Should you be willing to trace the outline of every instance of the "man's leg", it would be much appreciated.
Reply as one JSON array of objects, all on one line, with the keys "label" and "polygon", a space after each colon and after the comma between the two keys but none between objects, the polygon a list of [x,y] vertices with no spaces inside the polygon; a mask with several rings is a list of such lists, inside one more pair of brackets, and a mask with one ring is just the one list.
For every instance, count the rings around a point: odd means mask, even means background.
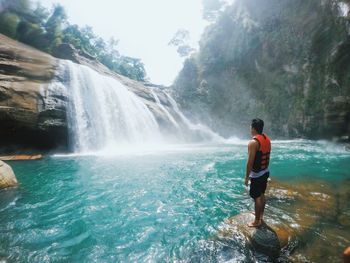
[{"label": "man's leg", "polygon": [[254,199],[255,205],[255,220],[252,222],[248,223],[248,226],[253,227],[257,227],[261,225],[262,223],[261,221],[263,209],[264,203],[263,199],[263,195],[260,196]]},{"label": "man's leg", "polygon": [[264,214],[264,210],[266,205],[265,195],[263,193],[261,196],[262,202],[262,206],[260,214],[260,219],[262,222]]},{"label": "man's leg", "polygon": [[261,194],[263,204],[262,207],[262,208],[260,215],[260,219],[262,223],[263,220],[264,212],[266,204],[265,194],[264,196],[267,186],[267,184],[269,176],[269,172],[267,172],[264,176],[263,174],[262,190],[262,196]]}]

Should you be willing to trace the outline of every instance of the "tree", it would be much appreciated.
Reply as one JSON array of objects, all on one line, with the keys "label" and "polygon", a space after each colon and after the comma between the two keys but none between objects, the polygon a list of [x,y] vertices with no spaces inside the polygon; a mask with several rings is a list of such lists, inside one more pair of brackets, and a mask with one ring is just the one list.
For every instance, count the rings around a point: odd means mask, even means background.
[{"label": "tree", "polygon": [[21,21],[18,26],[17,31],[17,39],[22,42],[35,47],[42,50],[46,50],[47,46],[47,42],[46,35],[43,29],[40,25],[32,23],[25,21]]},{"label": "tree", "polygon": [[62,23],[65,22],[67,17],[64,9],[63,6],[59,5],[55,5],[53,13],[51,15],[45,25],[45,27],[47,34],[47,40],[49,41],[49,45],[48,50],[51,51],[55,48],[62,43],[63,36],[62,31]]},{"label": "tree", "polygon": [[182,57],[187,57],[191,55],[195,50],[195,49],[191,47],[189,43],[190,39],[190,35],[188,30],[183,29],[179,29],[175,34],[173,38],[169,41],[168,45],[171,45],[177,47],[177,51],[181,58]]},{"label": "tree", "polygon": [[45,24],[50,14],[49,11],[38,2],[35,9],[34,9],[33,13],[32,13],[35,20],[32,22],[34,22],[41,25],[42,27]]},{"label": "tree", "polygon": [[15,14],[10,12],[5,12],[0,15],[0,23],[1,33],[2,33],[10,37],[15,38],[16,36],[17,28],[20,21],[19,17]]},{"label": "tree", "polygon": [[0,32],[27,44],[52,54],[57,50],[56,48],[62,43],[67,43],[72,45],[81,53],[92,59],[96,59],[105,65],[110,69],[118,73],[136,80],[145,80],[146,74],[143,63],[138,59],[120,55],[117,48],[118,40],[112,38],[107,42],[95,34],[90,26],[86,26],[81,28],[76,25],[72,25],[68,23],[66,14],[64,8],[60,5],[55,5],[51,13],[38,2],[35,7],[30,0],[0,0],[0,10],[7,10],[0,12]]},{"label": "tree", "polygon": [[122,56],[117,64],[115,68],[115,71],[130,78],[140,81],[144,81],[146,76],[146,71],[145,73],[144,65],[141,61],[140,59],[128,57],[126,56]]}]

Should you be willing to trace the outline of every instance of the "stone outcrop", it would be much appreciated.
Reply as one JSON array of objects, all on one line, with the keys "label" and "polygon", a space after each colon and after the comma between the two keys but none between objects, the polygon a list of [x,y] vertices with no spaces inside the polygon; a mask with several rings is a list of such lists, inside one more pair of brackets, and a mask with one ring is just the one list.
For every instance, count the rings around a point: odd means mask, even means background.
[{"label": "stone outcrop", "polygon": [[2,161],[0,161],[0,189],[11,187],[14,187],[18,185],[18,183],[14,173],[11,167],[7,164]]},{"label": "stone outcrop", "polygon": [[247,241],[247,245],[253,249],[268,256],[273,259],[275,259],[279,257],[282,248],[286,247],[289,243],[295,236],[295,234],[292,229],[285,225],[280,222],[273,220],[268,217],[265,218],[265,222],[258,228],[254,227],[249,227],[248,223],[254,220],[254,214],[247,212],[245,212],[229,218],[225,220],[225,223],[219,232],[218,237],[221,241],[230,240],[232,237],[242,235],[245,239]]},{"label": "stone outcrop", "polygon": [[0,136],[0,143],[4,151],[11,151],[13,144],[22,148],[38,148],[49,149],[61,145],[66,146],[67,133],[65,108],[66,102],[66,98],[61,92],[57,93],[50,89],[49,83],[55,74],[58,63],[58,60],[47,54],[13,40],[0,34],[0,119],[1,123]]},{"label": "stone outcrop", "polygon": [[251,213],[243,213],[233,217],[229,218],[228,221],[231,226],[236,226],[239,231],[244,234],[244,235],[251,243],[254,248],[259,251],[272,257],[278,257],[281,249],[281,245],[278,237],[275,231],[271,227],[264,223],[258,228],[254,227],[250,227],[246,224],[254,220],[254,215]]}]

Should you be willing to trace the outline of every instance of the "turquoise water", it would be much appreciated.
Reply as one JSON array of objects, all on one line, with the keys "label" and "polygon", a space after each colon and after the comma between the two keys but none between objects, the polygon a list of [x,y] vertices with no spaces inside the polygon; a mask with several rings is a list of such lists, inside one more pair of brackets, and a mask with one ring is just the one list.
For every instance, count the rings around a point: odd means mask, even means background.
[{"label": "turquoise water", "polygon": [[[158,152],[110,156],[51,156],[38,161],[18,162],[11,163],[21,185],[19,189],[0,190],[0,257],[12,262],[170,262],[176,261],[191,262],[220,262],[230,260],[234,262],[254,262],[256,255],[240,238],[233,238],[229,244],[214,241],[225,218],[253,209],[253,204],[243,184],[247,148],[244,142],[236,144],[212,145],[186,145]],[[345,150],[343,146],[324,142],[301,141],[279,141],[274,143],[271,164],[271,177],[284,182],[309,182],[313,180],[330,184],[337,191],[337,185],[350,184],[350,153]],[[283,196],[281,200],[271,198],[267,211],[277,217],[280,212],[291,213],[282,207]],[[349,234],[343,234],[334,248],[341,250],[350,240]],[[350,230],[346,225],[334,225],[336,229]],[[295,246],[306,247],[301,237]],[[323,225],[332,225],[328,219],[324,219]],[[318,246],[327,246],[327,235],[324,242]],[[350,216],[347,211],[339,211],[340,214]]]}]

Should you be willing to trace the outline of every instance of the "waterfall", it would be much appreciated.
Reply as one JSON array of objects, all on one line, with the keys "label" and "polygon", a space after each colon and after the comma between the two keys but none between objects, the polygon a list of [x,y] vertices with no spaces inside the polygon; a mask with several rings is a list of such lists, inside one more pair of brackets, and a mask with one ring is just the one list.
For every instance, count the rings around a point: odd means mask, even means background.
[{"label": "waterfall", "polygon": [[180,129],[179,125],[174,118],[169,112],[161,103],[159,99],[159,98],[155,92],[151,89],[151,93],[153,96],[156,102],[156,103],[160,109],[164,112],[172,124],[178,129]]},{"label": "waterfall", "polygon": [[111,145],[121,145],[131,143],[146,143],[158,142],[162,140],[162,136],[157,122],[154,116],[146,105],[135,94],[130,91],[119,81],[111,77],[100,74],[86,66],[74,64],[72,61],[65,61],[65,66],[68,71],[68,81],[67,85],[70,93],[71,98],[68,109],[68,124],[70,131],[72,151],[81,152],[99,150]]},{"label": "waterfall", "polygon": [[195,124],[190,121],[181,111],[178,106],[176,102],[169,94],[165,93],[172,107],[175,112],[179,117],[179,118],[186,126],[189,131],[188,132],[193,134],[195,136],[192,136],[192,140],[199,140],[210,141],[223,142],[224,140],[221,136],[214,132],[208,127],[204,125],[199,123]]},{"label": "waterfall", "polygon": [[[68,95],[67,118],[70,147],[75,153],[81,153],[101,151],[108,149],[119,151],[135,146],[147,145],[151,146],[177,142],[212,141],[222,138],[203,125],[194,124],[181,112],[173,98],[167,93],[160,89],[149,88],[141,91],[147,98],[138,96],[116,78],[107,75],[101,74],[86,66],[77,64],[70,61],[61,61],[59,76],[59,80],[50,84],[55,88],[64,86]],[[166,106],[159,100],[159,95],[166,99]],[[150,99],[149,95],[153,96],[155,103]]]}]

